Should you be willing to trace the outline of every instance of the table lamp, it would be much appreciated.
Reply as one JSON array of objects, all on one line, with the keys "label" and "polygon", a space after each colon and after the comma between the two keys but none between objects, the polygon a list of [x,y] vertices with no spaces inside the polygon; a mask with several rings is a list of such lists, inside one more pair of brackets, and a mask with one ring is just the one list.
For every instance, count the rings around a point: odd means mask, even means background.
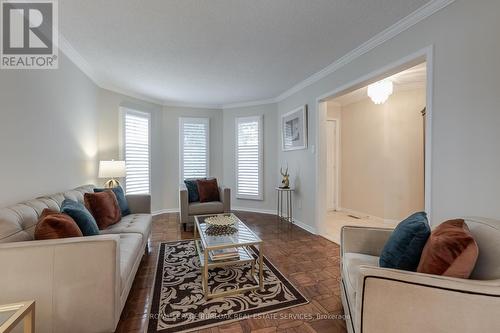
[{"label": "table lamp", "polygon": [[113,160],[109,161],[100,161],[99,166],[98,178],[112,178],[105,183],[105,188],[114,188],[120,186],[120,182],[114,178],[122,178],[126,176],[125,161],[118,161]]}]

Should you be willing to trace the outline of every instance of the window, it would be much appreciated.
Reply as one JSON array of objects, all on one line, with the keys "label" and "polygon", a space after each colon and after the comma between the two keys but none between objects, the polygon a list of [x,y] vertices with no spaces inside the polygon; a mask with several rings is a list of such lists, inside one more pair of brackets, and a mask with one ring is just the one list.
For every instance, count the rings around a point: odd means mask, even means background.
[{"label": "window", "polygon": [[180,118],[179,127],[180,139],[179,137],[180,174],[181,182],[186,179],[193,178],[203,178],[208,177],[209,173],[209,118]]},{"label": "window", "polygon": [[263,200],[262,185],[263,185],[262,176],[263,150],[262,116],[256,116],[254,117],[242,117],[236,119],[236,136],[237,140],[236,149],[236,182],[237,188],[236,197],[243,199],[248,199]]},{"label": "window", "polygon": [[126,166],[126,194],[146,194],[150,193],[150,114],[128,109],[125,109],[124,116],[124,151]]}]

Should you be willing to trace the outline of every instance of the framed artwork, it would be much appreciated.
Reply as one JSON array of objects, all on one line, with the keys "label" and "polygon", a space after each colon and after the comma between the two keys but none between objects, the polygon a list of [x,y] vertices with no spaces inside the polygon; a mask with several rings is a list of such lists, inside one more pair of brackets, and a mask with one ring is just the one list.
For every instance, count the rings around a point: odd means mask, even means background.
[{"label": "framed artwork", "polygon": [[287,151],[305,149],[307,148],[307,105],[305,105],[300,107],[281,116],[282,143],[282,147],[283,151]]}]

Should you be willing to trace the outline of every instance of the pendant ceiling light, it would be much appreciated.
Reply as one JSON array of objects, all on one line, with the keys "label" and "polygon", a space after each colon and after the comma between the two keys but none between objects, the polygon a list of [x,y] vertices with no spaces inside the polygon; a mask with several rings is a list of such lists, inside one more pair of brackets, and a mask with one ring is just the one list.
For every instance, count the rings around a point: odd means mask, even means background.
[{"label": "pendant ceiling light", "polygon": [[367,94],[375,104],[382,104],[386,102],[389,97],[393,92],[393,82],[389,80],[382,80],[368,86]]}]

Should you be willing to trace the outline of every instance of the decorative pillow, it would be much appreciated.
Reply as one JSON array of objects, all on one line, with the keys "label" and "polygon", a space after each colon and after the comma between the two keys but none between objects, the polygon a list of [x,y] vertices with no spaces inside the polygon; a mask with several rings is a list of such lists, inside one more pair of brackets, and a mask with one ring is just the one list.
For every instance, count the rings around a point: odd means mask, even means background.
[{"label": "decorative pillow", "polygon": [[185,179],[184,182],[186,186],[188,193],[188,200],[190,203],[200,201],[199,194],[198,190],[197,179]]},{"label": "decorative pillow", "polygon": [[84,236],[88,236],[99,235],[99,229],[96,222],[94,218],[84,205],[78,202],[69,199],[65,199],[61,206],[61,212],[66,214],[70,216],[76,223]]},{"label": "decorative pillow", "polygon": [[463,219],[453,219],[445,222],[436,227],[432,232],[423,250],[417,272],[447,276],[459,278],[469,278],[473,270],[478,257],[479,248],[477,244],[469,230],[468,226]]},{"label": "decorative pillow", "polygon": [[399,269],[413,271],[417,269],[423,249],[431,232],[425,212],[420,212],[412,215],[399,223],[389,238],[382,251],[379,261],[380,267]]},{"label": "decorative pillow", "polygon": [[78,226],[75,222],[71,217],[67,215],[54,210],[44,209],[35,228],[34,236],[35,240],[40,240],[55,239],[73,237],[81,237],[82,233]]},{"label": "decorative pillow", "polygon": [[96,193],[104,192],[106,190],[112,190],[116,197],[121,211],[121,215],[123,216],[127,216],[131,213],[129,207],[123,188],[120,186],[114,188],[108,189],[95,188],[94,191]]},{"label": "decorative pillow", "polygon": [[220,201],[219,194],[219,190],[218,186],[217,181],[214,177],[213,179],[199,179],[197,180],[197,184],[199,195],[200,202],[205,202]]},{"label": "decorative pillow", "polygon": [[84,197],[85,205],[91,213],[95,219],[100,230],[106,229],[107,227],[120,221],[121,217],[121,213],[119,205],[116,197],[112,190],[107,190],[99,193],[85,193]]}]

